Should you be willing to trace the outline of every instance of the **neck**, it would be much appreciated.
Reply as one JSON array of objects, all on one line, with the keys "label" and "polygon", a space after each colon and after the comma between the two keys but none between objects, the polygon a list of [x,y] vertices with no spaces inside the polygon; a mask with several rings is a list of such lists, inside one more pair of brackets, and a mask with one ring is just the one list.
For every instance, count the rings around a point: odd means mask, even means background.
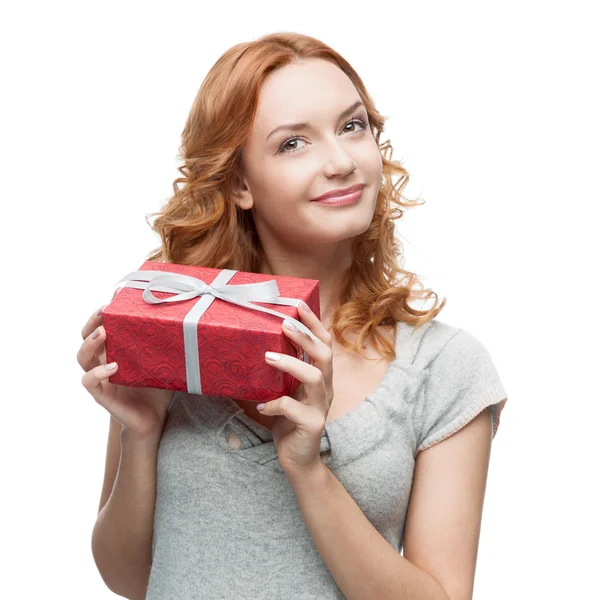
[{"label": "neck", "polygon": [[259,269],[260,273],[273,275],[312,279],[319,280],[320,319],[326,329],[330,328],[332,314],[337,305],[342,288],[344,277],[351,264],[349,255],[342,256],[338,255],[321,256],[317,259],[313,256],[303,256],[299,260],[295,256],[293,261],[285,257],[264,255]]}]

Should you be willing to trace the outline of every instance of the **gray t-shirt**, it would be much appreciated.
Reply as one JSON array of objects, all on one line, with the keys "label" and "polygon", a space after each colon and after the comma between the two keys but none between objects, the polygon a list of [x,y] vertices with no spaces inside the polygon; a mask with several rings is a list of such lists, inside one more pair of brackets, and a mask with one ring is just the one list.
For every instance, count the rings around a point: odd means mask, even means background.
[{"label": "gray t-shirt", "polygon": [[[232,399],[175,392],[159,448],[157,471],[157,491],[152,550],[153,561],[146,600],[241,599],[325,599],[344,598],[314,544],[300,512],[294,494],[279,463],[271,432],[251,419]],[[322,460],[343,485],[373,525],[394,548],[401,552],[406,512],[409,504],[416,454],[457,432],[488,406],[493,406],[493,433],[495,437],[507,395],[488,351],[477,338],[465,331],[434,319],[420,328],[397,322],[396,356],[376,390],[351,411],[326,424],[321,441]],[[235,449],[228,439],[232,431],[242,446]]]}]

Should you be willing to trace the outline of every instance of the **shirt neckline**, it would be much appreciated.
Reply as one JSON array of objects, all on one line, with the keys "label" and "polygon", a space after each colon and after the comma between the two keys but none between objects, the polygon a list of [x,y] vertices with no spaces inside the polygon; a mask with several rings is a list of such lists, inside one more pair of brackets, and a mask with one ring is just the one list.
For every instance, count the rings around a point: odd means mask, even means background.
[{"label": "shirt neckline", "polygon": [[[223,408],[229,413],[229,417],[216,432],[216,439],[219,446],[226,451],[235,454],[264,463],[277,459],[277,451],[273,440],[272,431],[249,417],[245,412],[233,399],[226,397],[219,397],[223,402]],[[396,356],[390,363],[377,387],[358,404],[347,412],[325,424],[321,442],[321,453],[331,450],[330,438],[340,431],[344,430],[351,422],[360,417],[367,411],[372,410],[374,402],[380,394],[387,387],[392,374],[401,362],[400,341],[402,329],[402,322],[396,322],[395,347]],[[236,448],[229,446],[225,433],[225,427],[230,424],[242,441],[242,447]],[[327,465],[327,459],[323,460]]]},{"label": "shirt neckline", "polygon": [[[342,415],[326,423],[325,430],[341,426],[347,421],[354,417],[355,413],[359,413],[363,411],[363,406],[370,401],[372,401],[387,384],[392,372],[399,361],[398,355],[393,359],[388,366],[381,380],[374,390],[370,393],[359,403],[354,407]],[[229,405],[236,411],[236,415],[247,424],[252,426],[253,431],[257,429],[266,434],[273,434],[270,430],[248,416],[245,412],[235,401],[230,398],[226,398]],[[397,352],[398,340],[396,338],[396,352]]]}]

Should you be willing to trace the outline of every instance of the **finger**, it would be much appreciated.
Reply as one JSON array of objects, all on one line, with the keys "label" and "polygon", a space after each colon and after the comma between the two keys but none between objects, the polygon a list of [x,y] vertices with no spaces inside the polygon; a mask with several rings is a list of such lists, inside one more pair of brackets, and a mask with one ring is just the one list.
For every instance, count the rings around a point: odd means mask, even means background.
[{"label": "finger", "polygon": [[265,353],[265,359],[268,364],[290,374],[301,382],[308,398],[323,398],[326,403],[328,391],[323,372],[317,367],[307,363],[289,355],[271,352]]},{"label": "finger", "polygon": [[[302,346],[301,347],[307,351],[312,358],[322,363],[330,361],[332,357],[332,349],[320,339],[316,341],[311,338],[300,330],[294,331],[285,327],[288,323],[295,327],[294,323],[286,319],[282,323],[282,328],[286,335]],[[315,331],[312,332],[316,335]]]},{"label": "finger", "polygon": [[332,348],[320,340],[315,341],[300,331],[291,331],[284,325],[289,321],[285,320],[282,324],[282,329],[286,335],[308,353],[314,364],[322,373],[326,381],[331,381],[333,370],[333,353]]},{"label": "finger", "polygon": [[111,369],[107,369],[107,365],[100,365],[86,372],[82,377],[82,384],[98,403],[105,407],[110,411],[110,407],[103,393],[103,383],[111,376],[116,373],[118,369],[118,365]]},{"label": "finger", "polygon": [[289,396],[283,396],[279,398],[265,403],[264,408],[260,410],[260,414],[272,416],[282,415],[291,421],[301,430],[311,434],[321,432],[324,426],[326,417],[318,408],[298,401]]},{"label": "finger", "polygon": [[[103,305],[101,308],[94,312],[88,320],[86,324],[83,328],[81,333],[83,339],[86,339],[96,328],[102,321],[102,311],[109,305]],[[113,294],[112,300],[117,294],[122,288],[118,288]]]},{"label": "finger", "polygon": [[77,361],[86,372],[97,366],[99,361],[98,359],[97,352],[104,342],[106,337],[106,333],[103,326],[99,325],[84,341],[77,353]]},{"label": "finger", "polygon": [[326,346],[332,347],[332,343],[333,339],[332,336],[319,319],[306,303],[300,302],[298,311],[301,322],[307,326]]},{"label": "finger", "polygon": [[92,332],[102,323],[102,317],[101,313],[107,305],[104,305],[90,316],[88,320],[84,326],[81,331],[82,339],[87,339]]}]

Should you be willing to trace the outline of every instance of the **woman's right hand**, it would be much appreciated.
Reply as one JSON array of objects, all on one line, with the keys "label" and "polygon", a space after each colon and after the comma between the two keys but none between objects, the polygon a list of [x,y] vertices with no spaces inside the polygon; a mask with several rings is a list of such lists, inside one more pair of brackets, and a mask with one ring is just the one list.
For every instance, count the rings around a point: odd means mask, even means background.
[{"label": "woman's right hand", "polygon": [[124,430],[133,437],[143,439],[152,436],[161,437],[174,391],[147,387],[131,387],[110,383],[107,379],[118,371],[118,365],[111,370],[106,370],[105,330],[102,324],[102,316],[95,312],[89,319],[82,330],[83,342],[77,354],[77,360],[85,372],[82,378],[82,384],[97,402],[107,410],[122,426]]}]

